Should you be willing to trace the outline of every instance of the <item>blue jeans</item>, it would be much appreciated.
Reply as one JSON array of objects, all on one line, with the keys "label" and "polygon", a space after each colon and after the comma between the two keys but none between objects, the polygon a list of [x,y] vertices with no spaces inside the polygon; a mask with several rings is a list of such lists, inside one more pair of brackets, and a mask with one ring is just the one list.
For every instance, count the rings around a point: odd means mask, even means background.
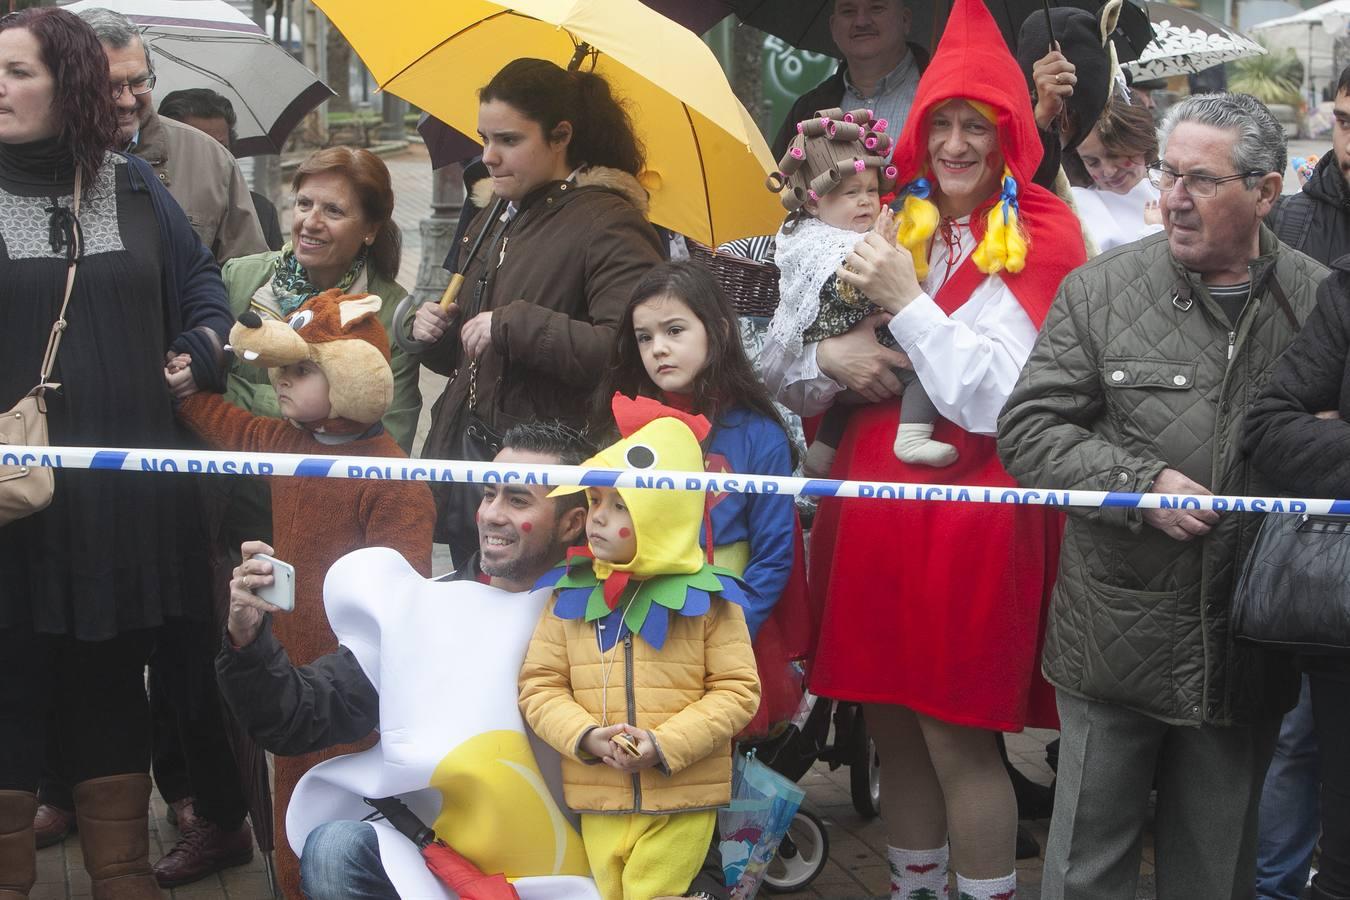
[{"label": "blue jeans", "polygon": [[300,860],[302,893],[310,900],[399,900],[399,895],[386,874],[382,864],[376,832],[371,824],[355,821],[335,821],[314,829],[307,838]]},{"label": "blue jeans", "polygon": [[1320,834],[1318,741],[1314,723],[1309,681],[1305,674],[1298,705],[1284,716],[1274,755],[1268,770],[1261,799],[1258,839],[1256,887],[1259,900],[1298,900],[1308,880],[1312,855]]}]

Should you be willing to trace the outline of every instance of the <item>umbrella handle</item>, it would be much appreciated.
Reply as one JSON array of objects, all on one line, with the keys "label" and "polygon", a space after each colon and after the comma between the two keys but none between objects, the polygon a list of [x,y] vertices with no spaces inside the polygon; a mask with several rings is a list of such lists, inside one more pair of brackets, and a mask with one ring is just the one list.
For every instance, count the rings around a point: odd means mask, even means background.
[{"label": "umbrella handle", "polygon": [[451,305],[455,302],[464,282],[464,276],[460,273],[452,274],[449,282],[439,302],[440,307],[443,311],[448,312]]},{"label": "umbrella handle", "polygon": [[[404,352],[411,355],[419,355],[427,349],[429,344],[412,338],[410,330],[411,326],[411,316],[415,313],[414,298],[410,293],[401,300],[395,310],[391,323],[391,335],[396,345]],[[455,284],[453,279],[461,276],[453,276],[451,284]]]}]

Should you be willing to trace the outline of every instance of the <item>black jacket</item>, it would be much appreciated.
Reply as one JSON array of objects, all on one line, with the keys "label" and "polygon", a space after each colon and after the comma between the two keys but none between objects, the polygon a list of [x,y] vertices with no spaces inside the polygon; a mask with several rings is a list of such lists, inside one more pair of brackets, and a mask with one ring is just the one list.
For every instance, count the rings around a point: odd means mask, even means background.
[{"label": "black jacket", "polygon": [[[1280,488],[1296,496],[1350,498],[1350,256],[1334,264],[1332,274],[1320,284],[1317,303],[1301,331],[1282,356],[1246,419],[1243,446],[1253,465]],[[1299,656],[1301,667],[1350,679],[1350,658]],[[1318,411],[1338,410],[1341,420],[1317,419]]]},{"label": "black jacket", "polygon": [[[294,667],[272,631],[270,614],[252,643],[235,650],[227,634],[216,660],[217,682],[228,707],[252,738],[265,749],[277,755],[289,756],[318,751],[360,739],[379,726],[379,695],[350,650],[344,646],[306,666]],[[476,554],[462,570],[453,574],[448,580],[476,580],[479,571]]]},{"label": "black jacket", "polygon": [[1285,243],[1327,265],[1350,252],[1350,188],[1334,153],[1328,152],[1319,161],[1312,175],[1299,193],[1282,197],[1267,219],[1267,223]]}]

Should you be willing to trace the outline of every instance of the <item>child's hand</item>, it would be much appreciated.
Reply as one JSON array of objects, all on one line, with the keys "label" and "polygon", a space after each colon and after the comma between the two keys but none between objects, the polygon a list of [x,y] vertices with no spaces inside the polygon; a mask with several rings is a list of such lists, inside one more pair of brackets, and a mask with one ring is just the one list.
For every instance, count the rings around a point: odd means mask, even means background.
[{"label": "child's hand", "polygon": [[611,739],[613,735],[623,730],[623,723],[609,726],[592,728],[582,739],[580,749],[592,756],[607,762],[618,752],[618,748],[612,744]]},{"label": "child's hand", "polygon": [[1145,202],[1143,213],[1143,219],[1146,225],[1159,225],[1163,224],[1163,219],[1159,201],[1155,200],[1150,200]]},{"label": "child's hand", "polygon": [[889,207],[883,205],[872,227],[872,231],[880,235],[888,244],[895,244],[899,225],[894,213]]},{"label": "child's hand", "polygon": [[166,383],[172,395],[179,399],[189,396],[197,391],[191,370],[191,357],[185,353],[169,358],[165,368]]},{"label": "child's hand", "polygon": [[611,739],[610,743],[613,748],[612,754],[604,758],[604,763],[623,772],[634,772],[656,766],[659,762],[659,755],[651,733],[627,724],[619,725],[618,730],[631,737],[636,743],[638,752],[636,756],[630,754]]}]

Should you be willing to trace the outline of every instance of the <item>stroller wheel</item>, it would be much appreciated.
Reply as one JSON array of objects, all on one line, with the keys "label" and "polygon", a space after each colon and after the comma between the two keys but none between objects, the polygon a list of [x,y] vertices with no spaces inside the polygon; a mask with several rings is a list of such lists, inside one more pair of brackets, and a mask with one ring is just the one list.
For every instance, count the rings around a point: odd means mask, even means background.
[{"label": "stroller wheel", "polygon": [[850,792],[853,805],[858,814],[869,819],[877,817],[880,813],[880,783],[881,775],[879,758],[873,739],[867,734],[863,718],[860,713],[855,720],[852,751],[849,762],[850,768]]},{"label": "stroller wheel", "polygon": [[829,855],[829,839],[824,823],[817,815],[805,809],[798,809],[779,846],[777,855],[769,865],[764,880],[764,888],[771,893],[787,893],[800,890],[812,882],[824,868]]}]

